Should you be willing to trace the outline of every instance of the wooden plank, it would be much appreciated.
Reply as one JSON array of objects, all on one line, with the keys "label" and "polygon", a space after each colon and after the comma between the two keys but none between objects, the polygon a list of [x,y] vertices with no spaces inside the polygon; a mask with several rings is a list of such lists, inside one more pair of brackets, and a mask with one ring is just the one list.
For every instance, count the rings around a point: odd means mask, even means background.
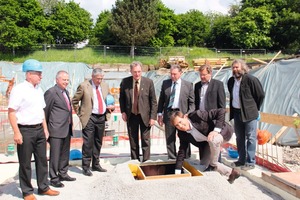
[{"label": "wooden plank", "polygon": [[289,186],[296,189],[300,189],[300,172],[283,172],[281,173],[272,173],[271,176],[277,180],[284,183]]},{"label": "wooden plank", "polygon": [[269,123],[271,124],[275,124],[277,125],[290,127],[294,128],[294,120],[298,119],[299,121],[300,119],[300,117],[294,116],[289,116],[276,114],[266,113],[261,112],[261,122]]},{"label": "wooden plank", "polygon": [[[272,138],[269,142],[270,144],[274,144],[283,133],[285,133],[285,131],[286,131],[288,127],[287,126],[283,126]],[[299,114],[295,113],[291,116],[293,117],[297,117],[298,115]]]},{"label": "wooden plank", "polygon": [[262,172],[262,179],[267,182],[287,192],[293,195],[294,196],[298,195],[297,194],[297,193],[296,189],[289,186],[282,182],[277,180],[273,177],[272,177],[270,173]]}]

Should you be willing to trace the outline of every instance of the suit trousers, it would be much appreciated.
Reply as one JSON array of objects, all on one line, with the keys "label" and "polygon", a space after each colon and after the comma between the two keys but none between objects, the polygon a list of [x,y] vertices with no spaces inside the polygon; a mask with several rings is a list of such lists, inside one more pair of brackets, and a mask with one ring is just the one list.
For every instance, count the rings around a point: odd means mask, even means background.
[{"label": "suit trousers", "polygon": [[205,166],[208,167],[208,165],[215,167],[216,171],[217,171],[222,175],[230,176],[232,169],[229,167],[223,164],[218,161],[220,153],[221,145],[223,141],[223,136],[220,134],[219,134],[215,136],[212,141],[208,141],[208,145],[205,146],[205,149],[203,154],[203,158],[201,158],[200,163],[200,164]]},{"label": "suit trousers", "polygon": [[82,166],[83,170],[88,170],[90,167],[91,161],[92,163],[92,168],[95,168],[100,167],[99,160],[100,162],[100,154],[105,128],[105,114],[101,115],[96,115],[92,114],[86,126],[82,131],[83,142],[82,149]]},{"label": "suit trousers", "polygon": [[23,138],[23,143],[17,145],[17,150],[19,162],[19,174],[20,186],[22,191],[23,197],[33,193],[34,189],[31,183],[31,177],[32,173],[31,168],[31,160],[32,154],[34,155],[36,170],[36,177],[38,189],[40,191],[46,191],[49,189],[48,182],[48,166],[46,154],[46,139],[43,127],[41,125],[38,127],[19,127],[21,133]]},{"label": "suit trousers", "polygon": [[71,137],[69,133],[66,138],[61,138],[49,137],[50,149],[49,173],[50,180],[54,182],[59,181],[59,176],[64,177],[68,176],[67,175],[69,164],[70,145],[70,141]]},{"label": "suit trousers", "polygon": [[136,115],[135,114],[131,114],[127,123],[127,126],[130,144],[131,159],[136,159],[140,161],[139,155],[139,130],[140,128],[141,137],[141,141],[143,157],[143,162],[149,160],[150,158],[150,132],[151,126],[147,126],[144,124],[140,114]]}]

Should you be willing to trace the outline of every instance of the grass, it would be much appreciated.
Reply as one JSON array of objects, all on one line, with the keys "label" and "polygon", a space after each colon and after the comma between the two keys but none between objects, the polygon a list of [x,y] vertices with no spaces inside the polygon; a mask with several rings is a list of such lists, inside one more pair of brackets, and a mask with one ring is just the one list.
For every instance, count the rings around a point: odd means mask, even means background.
[{"label": "grass", "polygon": [[[18,62],[20,63],[25,61],[26,59],[31,58],[46,62],[81,62],[89,64],[94,64],[98,63],[107,64],[112,64],[119,63],[128,64],[135,60],[139,61],[146,65],[152,65],[157,66],[160,59],[168,60],[168,56],[185,56],[185,60],[192,66],[192,60],[198,58],[223,58],[225,57],[231,60],[238,58],[246,59],[247,62],[251,62],[254,61],[250,58],[257,58],[263,60],[269,60],[273,58],[276,53],[268,54],[257,53],[255,54],[241,54],[239,49],[223,51],[217,52],[215,49],[201,48],[176,47],[162,48],[159,49],[147,56],[149,52],[149,48],[142,49],[142,51],[145,56],[135,56],[135,58],[131,58],[128,51],[120,48],[121,52],[111,50],[97,47],[86,47],[82,49],[47,49],[46,51],[40,50],[33,51],[29,52],[16,52],[15,57],[11,54],[0,54],[0,60]],[[284,57],[284,55],[280,55],[280,57]]]}]

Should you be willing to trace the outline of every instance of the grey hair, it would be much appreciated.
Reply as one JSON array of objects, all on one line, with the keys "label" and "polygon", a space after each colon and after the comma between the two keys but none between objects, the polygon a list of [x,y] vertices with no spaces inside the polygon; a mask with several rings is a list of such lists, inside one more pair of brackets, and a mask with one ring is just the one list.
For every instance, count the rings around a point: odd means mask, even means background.
[{"label": "grey hair", "polygon": [[142,63],[138,61],[133,61],[130,65],[130,70],[134,69],[133,68],[133,67],[140,66],[142,69]]},{"label": "grey hair", "polygon": [[100,68],[94,68],[92,72],[92,76],[99,75],[104,75],[103,72],[104,71]]},{"label": "grey hair", "polygon": [[58,71],[56,75],[56,79],[61,78],[59,77],[63,74],[68,74],[68,72],[64,70],[59,70],[61,71]]},{"label": "grey hair", "polygon": [[206,69],[209,74],[213,73],[212,72],[212,67],[209,65],[203,65],[199,67],[199,72],[200,72]]},{"label": "grey hair", "polygon": [[179,73],[180,71],[181,73],[182,69],[178,64],[173,64],[172,66],[171,64],[170,71],[171,71],[175,69],[178,69]]},{"label": "grey hair", "polygon": [[240,64],[243,72],[243,74],[247,74],[249,72],[249,68],[244,60],[240,59],[235,59],[232,63],[231,68],[234,64],[239,63]]}]

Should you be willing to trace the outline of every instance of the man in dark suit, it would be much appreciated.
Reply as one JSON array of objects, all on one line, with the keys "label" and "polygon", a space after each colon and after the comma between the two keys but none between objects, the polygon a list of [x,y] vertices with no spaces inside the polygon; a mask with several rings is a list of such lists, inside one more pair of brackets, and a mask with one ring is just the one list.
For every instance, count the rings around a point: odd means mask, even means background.
[{"label": "man in dark suit", "polygon": [[[195,96],[195,106],[196,110],[199,110],[204,111],[204,110],[208,111],[212,109],[222,108],[226,108],[226,97],[223,82],[220,81],[215,79],[212,79],[212,69],[210,65],[204,65],[199,67],[199,74],[201,81],[195,84],[194,92]],[[205,142],[204,141],[203,146],[204,147],[199,147],[200,151],[199,152],[200,158],[204,157],[203,153],[206,145],[209,143]],[[207,171],[212,170],[212,166],[208,166]],[[220,153],[219,161],[221,161],[221,155]]]},{"label": "man in dark suit", "polygon": [[93,175],[90,169],[90,164],[92,165],[91,167],[92,171],[104,172],[108,171],[101,167],[99,161],[100,154],[105,128],[105,121],[110,117],[110,113],[114,110],[114,105],[106,106],[105,101],[106,98],[109,93],[109,86],[102,81],[104,76],[103,70],[99,68],[95,68],[92,72],[92,79],[85,81],[79,85],[75,94],[72,100],[73,107],[75,111],[79,117],[82,125],[82,135],[83,139],[82,152],[82,163],[83,175],[87,176],[91,176]]},{"label": "man in dark suit", "polygon": [[208,142],[208,148],[206,148],[204,153],[205,157],[200,159],[205,166],[212,165],[221,175],[225,175],[229,177],[228,182],[233,183],[235,179],[239,177],[240,173],[236,169],[232,169],[217,161],[220,153],[221,144],[224,140],[227,141],[230,139],[233,133],[233,129],[229,124],[225,123],[225,109],[215,109],[208,111],[203,111],[197,110],[187,115],[183,115],[183,113],[179,111],[173,113],[170,118],[171,124],[183,132],[178,133],[180,141],[180,145],[176,162],[175,174],[180,174],[188,145],[191,143],[197,147],[201,146],[201,142]]},{"label": "man in dark suit", "polygon": [[204,110],[208,111],[208,110],[220,108],[225,108],[226,104],[226,99],[224,87],[223,82],[220,81],[215,79],[212,79],[212,70],[211,66],[207,65],[206,65],[199,67],[199,73],[201,81],[195,84],[194,92],[195,96],[195,109],[197,110],[199,109],[203,111]]},{"label": "man in dark suit", "polygon": [[[195,105],[194,107],[194,102],[193,83],[181,79],[182,71],[181,67],[178,65],[172,65],[170,69],[171,79],[163,81],[160,93],[158,107],[158,122],[161,127],[164,123],[165,125],[166,143],[167,147],[168,159],[176,159],[176,128],[170,124],[170,116],[172,112],[176,111],[180,111],[185,114],[194,111]],[[190,157],[190,152],[187,152],[187,157]]]},{"label": "man in dark suit", "polygon": [[72,110],[68,91],[66,89],[68,85],[69,81],[69,74],[65,71],[59,71],[56,76],[56,85],[46,91],[44,95],[45,100],[46,104],[45,111],[46,120],[49,133],[50,152],[49,173],[50,180],[50,184],[55,187],[64,187],[64,184],[60,181],[74,181],[77,179],[71,177],[67,174],[69,165],[70,141],[72,134]]},{"label": "man in dark suit", "polygon": [[128,133],[130,142],[131,159],[135,159],[140,160],[139,155],[139,135],[138,133],[140,128],[143,158],[142,162],[149,160],[150,156],[150,132],[151,126],[153,126],[155,122],[157,113],[157,103],[153,81],[150,79],[142,76],[142,64],[136,61],[130,64],[130,70],[132,76],[123,79],[120,85],[120,95],[119,99],[122,118],[127,124]]}]

